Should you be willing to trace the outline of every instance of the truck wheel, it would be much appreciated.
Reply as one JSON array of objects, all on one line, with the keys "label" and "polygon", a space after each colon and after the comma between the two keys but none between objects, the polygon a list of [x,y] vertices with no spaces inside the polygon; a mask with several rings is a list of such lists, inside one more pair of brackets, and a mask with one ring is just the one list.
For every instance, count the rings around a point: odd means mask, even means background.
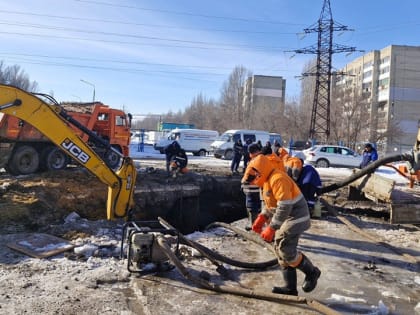
[{"label": "truck wheel", "polygon": [[6,164],[4,168],[5,168],[6,172],[10,174],[15,176],[20,175],[16,169],[14,169],[12,164],[11,161],[7,164]]},{"label": "truck wheel", "polygon": [[233,151],[231,150],[226,150],[224,155],[224,159],[227,160],[232,160],[233,156]]},{"label": "truck wheel", "polygon": [[52,171],[57,170],[61,170],[66,168],[68,163],[69,163],[69,159],[68,157],[63,151],[56,147],[50,146],[52,147],[45,148],[42,153],[41,155],[42,167],[44,170]]},{"label": "truck wheel", "polygon": [[[118,164],[119,166],[120,160],[121,158],[119,154],[118,154],[112,150],[108,150],[105,154],[105,161],[108,166],[113,169],[117,168]],[[115,149],[120,152],[119,148],[113,148]]]},{"label": "truck wheel", "polygon": [[39,166],[39,156],[37,151],[32,147],[28,145],[23,145],[18,147],[13,154],[11,159],[11,163],[9,169],[13,172],[24,175],[34,173],[38,170]]}]

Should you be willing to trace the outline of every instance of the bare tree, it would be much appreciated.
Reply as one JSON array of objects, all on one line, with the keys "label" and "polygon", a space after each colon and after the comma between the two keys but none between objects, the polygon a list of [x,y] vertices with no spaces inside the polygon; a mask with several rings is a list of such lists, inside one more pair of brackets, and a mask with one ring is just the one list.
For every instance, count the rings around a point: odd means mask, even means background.
[{"label": "bare tree", "polygon": [[214,128],[214,124],[216,123],[217,117],[216,119],[217,111],[215,107],[216,103],[213,99],[208,99],[200,93],[195,97],[193,99],[190,106],[185,109],[183,116],[185,120],[195,124],[196,127],[200,129],[210,129]]},{"label": "bare tree", "polygon": [[36,81],[30,81],[28,75],[17,65],[9,66],[5,66],[3,60],[0,63],[0,83],[14,86],[22,89],[29,92],[34,92],[38,89],[38,85]]},{"label": "bare tree", "polygon": [[240,128],[242,125],[242,93],[243,87],[247,78],[253,74],[243,66],[236,66],[233,70],[229,77],[227,81],[225,81],[221,90],[220,105],[224,124],[226,128]]},{"label": "bare tree", "polygon": [[351,148],[356,149],[357,144],[363,139],[367,139],[369,138],[371,123],[369,112],[369,103],[362,93],[357,89],[355,85],[350,86],[334,92],[331,103],[331,113],[330,117],[331,121],[331,129],[330,140],[336,142],[340,141]]},{"label": "bare tree", "polygon": [[[401,137],[405,134],[403,130],[400,126],[398,121],[392,119],[387,129],[386,132],[378,133],[376,135],[376,139],[372,140],[378,144],[378,151],[383,151],[384,149],[383,145],[387,142],[387,145],[391,147],[394,146],[398,148],[403,144],[400,141]],[[411,146],[411,143],[407,144],[407,145]]]},{"label": "bare tree", "polygon": [[295,100],[296,101],[287,101],[285,105],[285,110],[283,119],[282,130],[282,136],[284,140],[308,140],[308,135],[310,123],[310,113],[308,116],[308,111],[307,107],[299,103]]},{"label": "bare tree", "polygon": [[151,116],[147,116],[142,120],[137,120],[133,121],[132,126],[133,129],[137,129],[154,130],[158,130],[158,126],[161,120],[161,118],[155,115],[149,115]]}]

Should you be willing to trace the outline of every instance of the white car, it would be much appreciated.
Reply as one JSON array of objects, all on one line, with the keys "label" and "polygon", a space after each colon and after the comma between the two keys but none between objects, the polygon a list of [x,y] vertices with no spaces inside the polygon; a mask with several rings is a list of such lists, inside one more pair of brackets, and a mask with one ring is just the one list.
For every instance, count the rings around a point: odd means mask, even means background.
[{"label": "white car", "polygon": [[312,147],[303,151],[306,157],[305,162],[313,165],[316,167],[320,167],[327,168],[331,166],[336,167],[359,168],[360,164],[362,160],[362,156],[357,153],[346,147],[335,145],[316,145]]}]

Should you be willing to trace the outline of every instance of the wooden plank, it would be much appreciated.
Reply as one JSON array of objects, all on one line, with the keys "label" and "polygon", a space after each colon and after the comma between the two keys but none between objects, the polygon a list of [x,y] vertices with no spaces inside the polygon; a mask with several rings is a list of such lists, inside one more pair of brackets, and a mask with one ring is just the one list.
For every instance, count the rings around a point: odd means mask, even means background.
[{"label": "wooden plank", "polygon": [[22,234],[17,234],[16,239],[12,242],[6,244],[8,247],[23,253],[29,256],[37,258],[44,258],[56,255],[74,248],[75,246],[68,241],[58,237],[52,235],[41,233],[24,233]]},{"label": "wooden plank", "polygon": [[351,186],[364,193],[365,197],[376,202],[379,200],[386,202],[391,202],[391,197],[393,189],[395,184],[394,180],[378,175],[374,173],[373,174],[369,174],[362,177],[356,180],[349,184]]}]

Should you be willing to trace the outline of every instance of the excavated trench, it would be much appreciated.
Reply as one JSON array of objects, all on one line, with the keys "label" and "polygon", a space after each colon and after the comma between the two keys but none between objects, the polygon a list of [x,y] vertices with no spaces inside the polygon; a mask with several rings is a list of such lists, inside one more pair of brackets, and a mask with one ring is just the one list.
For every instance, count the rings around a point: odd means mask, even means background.
[{"label": "excavated trench", "polygon": [[[4,173],[0,173],[0,232],[11,233],[18,231],[34,231],[44,228],[50,224],[58,224],[71,213],[75,212],[82,217],[92,220],[106,219],[106,211],[107,187],[94,176],[82,169],[76,168],[60,171],[50,172],[14,177]],[[223,174],[216,175],[193,172],[174,178],[168,178],[164,170],[155,170],[153,173],[139,171],[135,193],[136,206],[131,219],[136,220],[156,220],[159,215],[185,234],[202,229],[212,222],[219,221],[228,223],[246,217],[245,202],[245,197],[240,187],[240,177]]]},{"label": "excavated trench", "polygon": [[229,223],[240,219],[246,217],[245,198],[240,186],[240,176],[209,175],[191,172],[176,178],[168,178],[164,172],[158,172],[151,174],[144,174],[139,176],[137,188],[135,192],[135,196],[137,208],[133,216],[133,220],[153,220],[159,217],[164,218],[184,234],[203,229],[209,224],[213,222],[218,221]]}]

